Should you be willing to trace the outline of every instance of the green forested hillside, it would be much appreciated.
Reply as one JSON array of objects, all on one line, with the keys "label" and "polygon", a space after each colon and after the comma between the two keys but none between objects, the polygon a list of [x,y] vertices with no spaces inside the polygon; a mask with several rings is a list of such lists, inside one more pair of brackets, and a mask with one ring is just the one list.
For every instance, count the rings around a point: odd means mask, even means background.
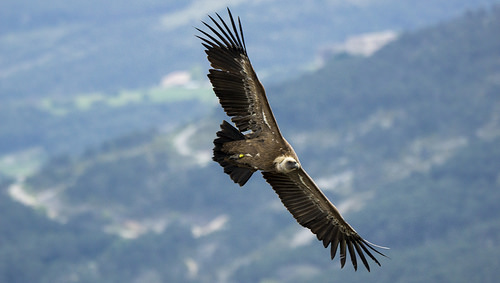
[{"label": "green forested hillside", "polygon": [[[210,158],[213,137],[223,116],[221,112],[185,123],[169,131],[151,129],[136,131],[87,150],[79,156],[66,155],[50,159],[37,173],[26,179],[0,178],[2,190],[0,196],[0,282],[400,282],[496,282],[500,261],[497,254],[500,247],[500,148],[500,57],[500,8],[468,13],[453,21],[406,33],[370,57],[335,56],[320,70],[285,84],[266,87],[281,130],[300,155],[302,164],[361,235],[370,241],[390,248],[380,267],[373,266],[371,273],[361,270],[355,273],[350,266],[340,271],[338,260],[330,261],[328,251],[297,224],[257,172],[243,189],[234,184]],[[31,208],[12,201],[9,194],[19,188],[34,199]]]},{"label": "green forested hillside", "polygon": [[[411,29],[455,16],[466,10],[498,3],[498,0],[453,0],[439,3],[429,0],[421,0],[417,6],[412,1],[390,0],[367,1],[362,3],[355,1],[293,1],[280,0],[270,3],[235,1],[187,1],[169,0],[125,1],[109,0],[104,2],[76,0],[71,2],[56,0],[43,3],[26,0],[4,0],[0,5],[0,95],[1,101],[52,96],[71,96],[95,91],[111,93],[125,89],[145,88],[158,83],[162,77],[173,71],[188,70],[202,66],[204,55],[194,35],[193,26],[198,26],[201,20],[215,11],[222,12],[229,5],[244,21],[253,49],[254,60],[258,68],[275,77],[286,78],[292,70],[303,72],[314,59],[319,48],[341,41],[350,35],[385,30]],[[266,52],[268,46],[287,52]]]}]

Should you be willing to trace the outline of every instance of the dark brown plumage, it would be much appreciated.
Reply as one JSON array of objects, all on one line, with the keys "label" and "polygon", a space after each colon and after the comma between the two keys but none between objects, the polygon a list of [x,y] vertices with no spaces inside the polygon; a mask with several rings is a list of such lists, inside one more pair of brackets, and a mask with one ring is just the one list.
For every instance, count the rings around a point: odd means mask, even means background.
[{"label": "dark brown plumage", "polygon": [[290,144],[283,138],[268,102],[263,86],[259,81],[247,55],[240,19],[237,26],[228,8],[230,26],[217,14],[219,21],[210,16],[214,26],[202,22],[213,34],[197,29],[204,36],[197,36],[201,39],[211,66],[208,76],[221,105],[237,128],[224,120],[214,142],[214,161],[218,162],[235,183],[243,186],[256,170],[260,170],[264,178],[272,187],[283,203],[299,224],[310,229],[323,244],[325,248],[330,245],[332,260],[339,248],[341,267],[345,265],[347,252],[355,270],[357,269],[357,254],[365,267],[370,270],[366,255],[376,263],[381,265],[372,252],[382,255],[373,245],[362,238],[356,232],[343,218],[337,209],[326,197],[301,166],[298,158]]}]

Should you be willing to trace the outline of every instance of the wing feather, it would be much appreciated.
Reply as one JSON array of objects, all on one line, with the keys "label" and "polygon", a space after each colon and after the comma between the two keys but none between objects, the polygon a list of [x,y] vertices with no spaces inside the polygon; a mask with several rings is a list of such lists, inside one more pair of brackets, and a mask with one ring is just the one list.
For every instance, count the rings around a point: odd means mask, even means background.
[{"label": "wing feather", "polygon": [[202,36],[198,36],[202,41],[208,59],[212,67],[209,71],[208,76],[221,105],[227,114],[241,132],[250,131],[257,133],[264,131],[272,131],[277,134],[281,135],[267,99],[264,88],[258,79],[247,55],[243,33],[240,18],[236,24],[229,9],[228,10],[230,24],[227,24],[218,13],[216,18],[209,16],[212,25],[202,22],[208,28],[209,32],[198,29]]},{"label": "wing feather", "polygon": [[356,249],[356,251],[362,261],[364,265],[367,269],[369,272],[370,270],[370,268],[367,260],[364,254],[363,253],[362,249],[360,247],[359,241],[353,242]]},{"label": "wing feather", "polygon": [[287,174],[272,172],[262,172],[265,179],[272,187],[278,195],[285,206],[297,221],[301,225],[310,229],[323,244],[325,248],[330,245],[331,258],[334,259],[338,249],[340,252],[340,258],[341,268],[345,265],[348,252],[355,271],[357,268],[357,255],[359,257],[368,271],[371,271],[365,254],[369,256],[376,264],[381,265],[371,251],[373,251],[384,256],[369,243],[359,236],[357,232],[345,221],[335,206],[329,201],[303,169],[297,169]]},{"label": "wing feather", "polygon": [[340,235],[337,233],[339,232],[338,230],[336,234],[332,236],[333,241],[331,243],[331,259],[333,260],[335,256],[339,245],[340,239]]},{"label": "wing feather", "polygon": [[340,236],[340,259],[341,267],[342,269],[345,265],[347,256],[346,253],[346,241],[345,236],[346,235],[342,234]]},{"label": "wing feather", "polygon": [[357,270],[357,260],[352,241],[348,240],[350,241],[346,241],[349,253],[351,260],[352,263],[355,270]]}]

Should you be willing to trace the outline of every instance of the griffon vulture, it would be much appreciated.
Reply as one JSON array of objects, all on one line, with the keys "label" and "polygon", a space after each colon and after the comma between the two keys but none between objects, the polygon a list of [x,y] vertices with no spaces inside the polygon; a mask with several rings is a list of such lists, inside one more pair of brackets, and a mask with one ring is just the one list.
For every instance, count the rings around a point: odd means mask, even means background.
[{"label": "griffon vulture", "polygon": [[267,99],[264,88],[259,81],[247,55],[240,19],[238,17],[238,28],[228,8],[230,26],[217,14],[220,23],[210,16],[213,25],[202,22],[213,34],[197,29],[203,36],[196,36],[201,39],[211,66],[208,76],[222,107],[237,128],[223,120],[214,143],[213,160],[219,163],[234,182],[243,186],[255,171],[260,170],[264,178],[272,187],[283,203],[299,224],[310,229],[326,248],[330,245],[332,260],[340,247],[340,259],[341,267],[345,266],[347,251],[355,270],[357,269],[357,255],[369,272],[370,269],[366,255],[379,265],[381,265],[372,252],[385,256],[375,249],[374,245],[365,240],[346,222],[337,209],[326,197],[302,167],[294,150],[281,134]]}]

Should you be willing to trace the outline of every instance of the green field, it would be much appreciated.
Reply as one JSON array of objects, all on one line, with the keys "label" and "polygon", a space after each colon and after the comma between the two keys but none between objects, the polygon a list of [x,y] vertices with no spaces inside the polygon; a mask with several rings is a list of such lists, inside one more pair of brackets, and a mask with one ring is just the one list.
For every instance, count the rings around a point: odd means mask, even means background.
[{"label": "green field", "polygon": [[122,107],[127,105],[145,103],[161,104],[181,101],[186,100],[196,100],[209,103],[215,101],[215,97],[212,92],[211,87],[207,85],[208,86],[186,87],[179,86],[166,88],[162,87],[154,87],[146,89],[132,90],[123,90],[115,94],[100,93],[98,92],[80,94],[75,96],[62,97],[48,97],[41,100],[38,107],[43,111],[56,116],[63,116],[74,110],[81,111],[88,111],[99,105],[104,105],[110,107]]}]

